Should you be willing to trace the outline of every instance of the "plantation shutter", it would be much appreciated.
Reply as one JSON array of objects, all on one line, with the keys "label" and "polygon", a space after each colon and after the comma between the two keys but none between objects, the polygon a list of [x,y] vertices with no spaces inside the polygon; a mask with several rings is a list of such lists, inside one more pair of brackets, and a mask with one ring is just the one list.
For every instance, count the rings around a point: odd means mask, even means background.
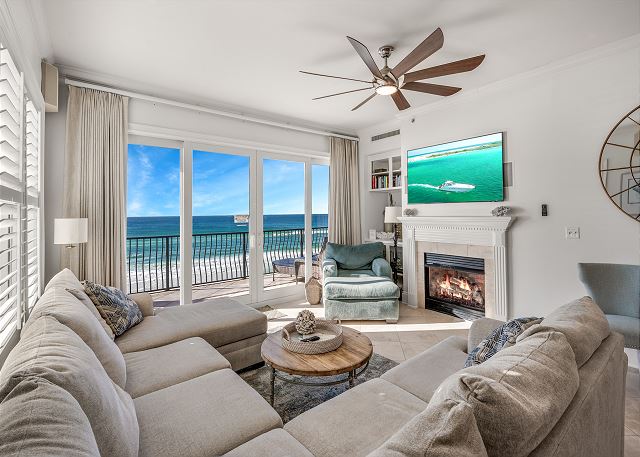
[{"label": "plantation shutter", "polygon": [[23,104],[24,96],[23,75],[18,71],[7,49],[0,45],[0,351],[16,329],[20,328],[22,319],[21,281],[20,248],[20,220],[24,191],[23,166]]},{"label": "plantation shutter", "polygon": [[40,294],[40,277],[39,264],[40,260],[39,251],[39,217],[40,213],[39,206],[40,183],[39,174],[40,142],[40,113],[35,107],[31,100],[27,100],[25,106],[24,182],[26,186],[23,203],[23,235],[22,239],[23,247],[23,267],[22,276],[24,283],[23,289],[24,293],[24,302],[30,311]]}]

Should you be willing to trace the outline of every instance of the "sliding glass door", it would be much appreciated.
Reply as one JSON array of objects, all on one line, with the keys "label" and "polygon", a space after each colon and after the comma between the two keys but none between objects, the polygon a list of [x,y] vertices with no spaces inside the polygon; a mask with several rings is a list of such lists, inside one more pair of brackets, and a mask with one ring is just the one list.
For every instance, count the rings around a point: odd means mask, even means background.
[{"label": "sliding glass door", "polygon": [[148,292],[164,292],[158,296],[160,305],[164,302],[179,302],[180,270],[180,165],[181,144],[169,142],[156,141],[144,138],[131,138],[133,142],[128,145],[127,226],[125,267],[127,271],[127,285],[129,293]]},{"label": "sliding glass door", "polygon": [[127,278],[130,292],[152,292],[157,306],[172,306],[223,297],[232,297],[244,303],[260,303],[275,299],[303,298],[304,282],[319,269],[317,256],[327,235],[328,165],[326,161],[291,155],[278,155],[237,147],[219,146],[131,137],[128,161]]},{"label": "sliding glass door", "polygon": [[192,160],[192,255],[193,259],[192,292],[192,302],[219,296],[248,297],[251,293],[251,224],[251,190],[250,182],[252,153],[244,154],[224,149],[209,147],[205,150],[193,149]]},{"label": "sliding glass door", "polygon": [[267,158],[262,158],[262,232],[263,284],[264,290],[292,287],[304,282],[305,276],[304,262],[305,224],[305,201],[304,197],[305,181],[305,162]]}]

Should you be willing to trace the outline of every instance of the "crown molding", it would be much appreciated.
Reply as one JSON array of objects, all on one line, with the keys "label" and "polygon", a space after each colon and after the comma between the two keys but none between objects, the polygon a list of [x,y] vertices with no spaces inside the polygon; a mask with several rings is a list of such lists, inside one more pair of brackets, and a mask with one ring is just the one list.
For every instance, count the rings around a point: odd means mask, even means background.
[{"label": "crown molding", "polygon": [[282,116],[278,116],[274,113],[254,110],[250,110],[245,107],[236,106],[222,103],[213,99],[197,98],[179,91],[164,89],[106,73],[96,72],[82,68],[62,63],[55,63],[60,70],[61,80],[68,78],[94,84],[108,86],[119,90],[144,93],[146,96],[170,99],[177,102],[201,106],[221,111],[225,111],[230,114],[258,118],[268,122],[287,124],[315,130],[331,132],[336,134],[357,137],[356,132],[332,126],[307,122],[301,119]]},{"label": "crown molding", "polygon": [[416,107],[396,114],[395,118],[401,121],[422,114],[443,109],[463,103],[482,94],[494,92],[526,82],[533,79],[538,79],[544,76],[550,75],[578,66],[613,55],[633,49],[640,49],[640,34],[636,34],[629,37],[583,52],[566,57],[540,67],[505,78],[485,85],[478,88],[462,92],[450,98],[445,98],[439,101]]}]

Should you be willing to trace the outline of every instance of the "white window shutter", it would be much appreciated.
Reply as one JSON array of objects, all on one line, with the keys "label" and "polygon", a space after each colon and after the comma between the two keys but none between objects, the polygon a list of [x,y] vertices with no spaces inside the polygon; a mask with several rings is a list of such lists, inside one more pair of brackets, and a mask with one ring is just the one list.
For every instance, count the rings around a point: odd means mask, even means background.
[{"label": "white window shutter", "polygon": [[25,94],[23,74],[16,67],[8,50],[0,44],[0,353],[15,332],[20,329],[25,315],[39,297],[40,291],[40,176],[41,114]]}]

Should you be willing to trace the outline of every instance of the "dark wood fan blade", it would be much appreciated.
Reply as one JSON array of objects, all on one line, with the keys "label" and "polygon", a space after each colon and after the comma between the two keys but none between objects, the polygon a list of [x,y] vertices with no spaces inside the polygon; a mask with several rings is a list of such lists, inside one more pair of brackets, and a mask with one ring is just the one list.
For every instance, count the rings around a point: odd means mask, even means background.
[{"label": "dark wood fan blade", "polygon": [[368,97],[363,101],[350,110],[353,111],[355,111],[356,110],[362,106],[376,96],[377,94],[376,92],[372,92],[374,93]]},{"label": "dark wood fan blade", "polygon": [[366,65],[374,76],[383,80],[383,76],[366,46],[357,40],[353,38],[347,36],[347,38]]},{"label": "dark wood fan blade", "polygon": [[398,78],[440,49],[444,43],[444,38],[442,29],[438,28],[412,51],[399,63],[390,72],[397,78]]},{"label": "dark wood fan blade", "polygon": [[326,98],[344,94],[360,91],[366,90],[370,90],[372,89],[371,85],[370,87],[368,87],[352,90],[342,92],[323,96],[318,97],[311,99],[314,100],[322,99]]},{"label": "dark wood fan blade", "polygon": [[393,94],[391,94],[391,96],[396,105],[399,110],[403,110],[408,108],[411,106],[410,105],[402,93],[399,90]]},{"label": "dark wood fan blade", "polygon": [[442,85],[426,83],[416,82],[411,82],[403,84],[402,89],[404,89],[426,93],[442,96],[449,96],[454,94],[461,90],[461,88],[457,87]]},{"label": "dark wood fan blade", "polygon": [[405,74],[404,79],[405,82],[411,82],[441,76],[466,72],[476,69],[483,61],[486,55],[477,56],[445,64],[411,72]]},{"label": "dark wood fan blade", "polygon": [[298,71],[301,73],[305,74],[318,76],[332,78],[360,82],[367,83],[371,83],[371,81],[369,81],[358,79],[345,77],[329,75],[305,71]]}]

